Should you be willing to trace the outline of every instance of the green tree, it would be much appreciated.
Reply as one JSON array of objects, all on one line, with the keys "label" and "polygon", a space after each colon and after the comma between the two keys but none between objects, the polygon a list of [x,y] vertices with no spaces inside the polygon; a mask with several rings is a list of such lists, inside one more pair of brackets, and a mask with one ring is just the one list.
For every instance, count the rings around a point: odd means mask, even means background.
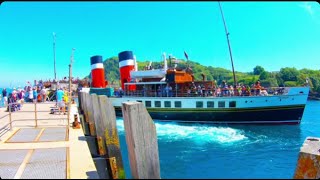
[{"label": "green tree", "polygon": [[276,79],[272,78],[267,78],[269,79],[262,80],[260,81],[261,85],[261,86],[266,87],[278,87],[278,84]]},{"label": "green tree", "polygon": [[287,67],[285,68],[281,68],[280,70],[280,74],[281,78],[285,81],[297,81],[297,76],[299,75],[299,71],[295,68],[294,67],[292,68]]},{"label": "green tree", "polygon": [[286,87],[293,87],[297,86],[297,82],[295,81],[285,81],[284,84]]},{"label": "green tree", "polygon": [[258,66],[258,64],[253,70],[253,74],[255,75],[259,75],[264,71],[265,71],[263,67],[262,66]]},{"label": "green tree", "polygon": [[315,91],[319,92],[318,89],[320,88],[319,84],[320,86],[319,81],[320,83],[320,79],[316,77],[310,77],[309,80],[310,83],[310,80],[313,85],[312,89],[310,90]]},{"label": "green tree", "polygon": [[260,80],[265,80],[270,77],[269,73],[265,71],[261,72],[261,73],[259,77]]},{"label": "green tree", "polygon": [[284,81],[281,77],[280,73],[275,73],[275,79],[277,80],[277,84],[280,86],[284,86]]}]

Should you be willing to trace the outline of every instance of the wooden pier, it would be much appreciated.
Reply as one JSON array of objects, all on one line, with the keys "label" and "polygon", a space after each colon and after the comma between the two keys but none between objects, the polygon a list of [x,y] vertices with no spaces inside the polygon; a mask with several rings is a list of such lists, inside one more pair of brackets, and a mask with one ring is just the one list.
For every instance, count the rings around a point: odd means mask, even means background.
[{"label": "wooden pier", "polygon": [[[90,152],[96,157],[102,158],[106,164],[106,170],[98,172],[101,178],[119,179],[125,179],[125,174],[120,147],[118,132],[116,125],[116,119],[115,110],[111,102],[106,95],[89,94],[88,92],[79,92],[79,110],[83,129],[88,141]],[[138,102],[124,102],[122,108],[124,116],[124,123],[127,146],[131,173],[134,179],[160,179],[160,168],[156,130],[154,123],[143,104]]]},{"label": "wooden pier", "polygon": [[[74,129],[68,125],[68,120],[67,115],[50,114],[50,110],[54,103],[49,103],[29,104],[25,103],[20,111],[13,112],[9,115],[5,108],[0,108],[0,176],[4,179],[18,179],[22,178],[39,179],[55,178],[70,179],[92,179],[99,179],[98,173],[86,142],[84,136],[82,129]],[[70,107],[70,120],[77,112],[77,107],[75,104]],[[35,106],[37,111],[35,112]]]},{"label": "wooden pier", "polygon": [[[75,104],[71,105],[69,119],[67,115],[54,113],[50,113],[56,103],[25,103],[20,111],[12,112],[5,112],[4,108],[0,108],[0,177],[8,179],[32,178],[37,179],[41,178],[80,179],[122,179],[126,178],[122,157],[116,122],[115,110],[107,96],[103,95],[90,94],[86,92],[79,92],[79,107]],[[156,130],[154,123],[142,103],[123,103],[123,110],[125,123],[126,139],[129,154],[130,167],[133,178],[138,179],[144,179],[149,178],[156,179],[160,179],[160,168]]]}]

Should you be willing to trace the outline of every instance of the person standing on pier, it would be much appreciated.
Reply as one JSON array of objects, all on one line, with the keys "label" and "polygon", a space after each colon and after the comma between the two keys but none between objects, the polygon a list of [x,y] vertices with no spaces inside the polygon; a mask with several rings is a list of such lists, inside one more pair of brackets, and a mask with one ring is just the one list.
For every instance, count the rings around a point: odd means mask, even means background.
[{"label": "person standing on pier", "polygon": [[33,91],[31,87],[29,85],[28,88],[28,102],[33,102],[34,95],[33,97]]},{"label": "person standing on pier", "polygon": [[38,99],[37,98],[38,96],[37,87],[34,87],[33,90],[33,102],[36,103]]},{"label": "person standing on pier", "polygon": [[44,86],[43,86],[40,92],[41,96],[42,103],[43,102],[47,101],[46,100],[47,92]]},{"label": "person standing on pier", "polygon": [[65,104],[63,100],[64,94],[64,92],[62,88],[58,88],[60,89],[58,90],[56,95],[57,99],[57,105],[59,110],[59,114],[61,114],[61,109],[62,111],[65,115]]},{"label": "person standing on pier", "polygon": [[5,108],[7,105],[7,103],[8,101],[6,88],[3,88],[2,92],[2,96],[4,101]]}]

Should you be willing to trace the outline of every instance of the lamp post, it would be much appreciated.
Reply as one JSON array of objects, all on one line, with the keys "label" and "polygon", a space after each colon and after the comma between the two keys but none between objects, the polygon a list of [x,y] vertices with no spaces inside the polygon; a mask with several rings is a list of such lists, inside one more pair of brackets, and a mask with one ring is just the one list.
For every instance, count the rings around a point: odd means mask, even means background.
[{"label": "lamp post", "polygon": [[69,91],[68,106],[68,128],[70,125],[70,114],[71,106],[72,92],[72,88],[71,90],[72,86],[72,65],[74,58],[74,54],[75,48],[72,48],[71,57],[70,56],[69,72]]},{"label": "lamp post", "polygon": [[53,34],[53,47],[54,61],[54,80],[56,80],[56,62],[55,47],[56,35],[54,31]]}]

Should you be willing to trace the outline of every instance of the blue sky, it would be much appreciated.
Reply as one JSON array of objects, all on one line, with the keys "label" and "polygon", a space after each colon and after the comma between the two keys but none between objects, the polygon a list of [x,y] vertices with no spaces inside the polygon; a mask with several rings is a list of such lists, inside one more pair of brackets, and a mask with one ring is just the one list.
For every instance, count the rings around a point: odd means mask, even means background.
[{"label": "blue sky", "polygon": [[[190,59],[205,65],[211,65],[215,67],[222,67],[231,70],[231,66],[227,43],[218,3],[214,2],[3,2],[0,7],[0,87],[17,86],[24,86],[26,82],[36,79],[54,79],[53,56],[53,32],[56,32],[56,55],[57,77],[60,79],[68,75],[68,65],[70,61],[71,49],[76,47],[73,66],[73,76],[82,78],[90,73],[90,57],[96,55],[102,55],[104,59],[115,56],[120,52],[126,50],[131,50],[136,54],[138,61],[147,60],[161,61],[161,52],[171,53],[178,58],[184,58],[184,49],[188,54]],[[315,69],[320,70],[320,5],[316,2],[221,2],[229,33],[234,62],[235,70],[245,72],[252,71],[256,65],[261,65],[268,71],[277,71],[283,67],[290,67]]]}]

